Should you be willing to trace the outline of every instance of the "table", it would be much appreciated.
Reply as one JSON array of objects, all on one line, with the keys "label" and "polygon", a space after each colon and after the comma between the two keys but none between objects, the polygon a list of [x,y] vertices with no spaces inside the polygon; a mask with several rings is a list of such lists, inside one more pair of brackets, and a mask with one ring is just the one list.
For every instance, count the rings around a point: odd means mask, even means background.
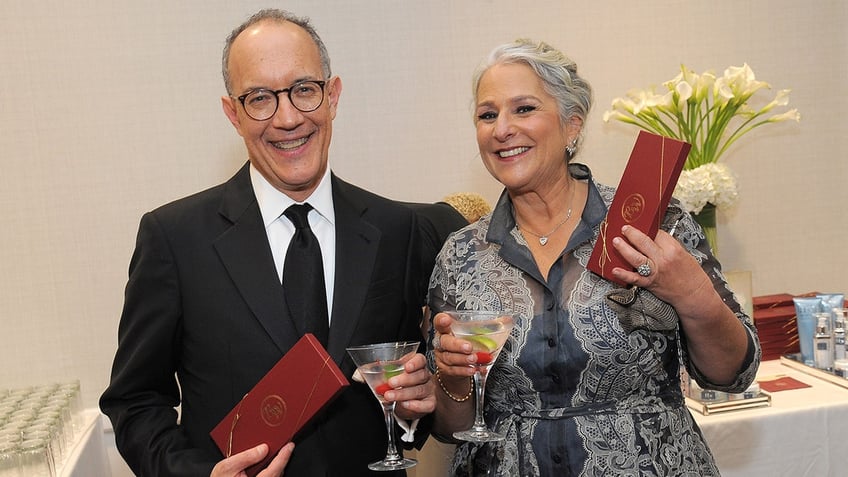
[{"label": "table", "polygon": [[[723,477],[843,477],[848,476],[848,390],[791,368],[775,360],[761,363],[757,378],[786,375],[810,385],[812,387],[771,393],[772,406],[740,410],[706,416],[695,411],[691,412],[707,439]],[[430,440],[419,454],[420,464],[409,472],[410,476],[447,475],[447,469],[454,447]]]},{"label": "table", "polygon": [[[692,410],[693,416],[703,432],[714,454],[723,477],[828,477],[848,477],[848,390],[774,361],[761,362],[758,378],[780,375],[790,376],[812,387],[772,393],[772,406],[734,411],[706,416]],[[95,409],[88,409],[83,413],[84,427],[69,456],[58,470],[59,477],[85,477],[110,475],[101,414]],[[423,460],[411,475],[439,475],[446,466],[452,452],[452,446],[438,445],[418,457]]]},{"label": "table", "polygon": [[72,445],[67,449],[68,453],[57,466],[57,477],[83,477],[106,476],[110,475],[110,469],[103,438],[104,431],[100,412],[95,409],[85,409],[79,417],[81,425]]},{"label": "table", "polygon": [[786,366],[775,360],[761,363],[757,378],[779,375],[786,375],[810,385],[812,387],[771,393],[772,403],[770,407],[747,409],[705,416],[696,411],[692,412],[712,450],[723,477],[785,476],[798,477],[848,476],[848,390]]}]

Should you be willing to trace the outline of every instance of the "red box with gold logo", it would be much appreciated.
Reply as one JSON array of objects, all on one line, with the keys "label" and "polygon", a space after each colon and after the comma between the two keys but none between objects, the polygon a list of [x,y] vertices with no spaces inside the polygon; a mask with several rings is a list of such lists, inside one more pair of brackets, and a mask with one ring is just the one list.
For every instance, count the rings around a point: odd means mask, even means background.
[{"label": "red box with gold logo", "polygon": [[312,334],[306,334],[296,343],[210,433],[222,453],[229,456],[263,443],[268,444],[270,451],[265,460],[245,470],[249,477],[254,476],[267,466],[281,448],[292,439],[296,432],[348,385],[348,381],[320,343]]},{"label": "red box with gold logo", "polygon": [[611,281],[624,285],[612,276],[611,270],[616,267],[633,270],[634,269],[617,251],[612,244],[613,237],[620,236],[621,227],[627,224],[636,227],[651,238],[655,237],[691,147],[688,143],[644,131],[640,131],[605,220],[601,224],[600,234],[589,260],[588,269]]}]

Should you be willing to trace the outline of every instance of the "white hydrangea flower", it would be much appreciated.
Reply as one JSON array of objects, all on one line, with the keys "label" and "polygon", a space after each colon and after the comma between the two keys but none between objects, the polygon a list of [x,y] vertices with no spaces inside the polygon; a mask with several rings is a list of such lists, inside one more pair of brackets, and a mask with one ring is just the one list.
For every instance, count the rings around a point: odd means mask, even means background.
[{"label": "white hydrangea flower", "polygon": [[708,163],[693,169],[681,171],[673,196],[681,202],[682,207],[688,211],[696,214],[700,212],[708,202],[719,208],[727,208],[733,205],[738,197],[738,184],[735,176],[728,166],[722,163]]}]

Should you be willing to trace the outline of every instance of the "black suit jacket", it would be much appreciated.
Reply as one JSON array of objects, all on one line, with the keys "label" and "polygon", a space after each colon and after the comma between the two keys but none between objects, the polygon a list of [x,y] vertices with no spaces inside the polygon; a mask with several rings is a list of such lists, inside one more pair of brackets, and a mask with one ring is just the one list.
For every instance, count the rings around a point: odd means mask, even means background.
[{"label": "black suit jacket", "polygon": [[430,277],[435,265],[435,260],[444,243],[451,233],[468,225],[467,219],[452,206],[444,202],[428,203],[418,203],[406,202],[405,205],[415,211],[417,215],[419,236],[418,240],[419,248],[420,266],[424,273],[420,276],[423,281],[422,285],[425,295],[425,302]]},{"label": "black suit jacket", "polygon": [[[209,436],[209,432],[302,335],[290,318],[246,165],[232,179],[219,186],[156,209],[142,217],[130,267],[111,382],[101,398],[100,407],[112,420],[119,452],[139,476],[206,476],[222,456]],[[349,379],[356,367],[345,351],[347,346],[401,340],[420,340],[421,296],[416,217],[409,209],[331,176],[336,222],[336,274],[328,352]],[[379,404],[364,384],[354,383],[295,438],[296,448],[285,475],[373,475],[365,465],[384,456],[386,449],[385,426]],[[175,407],[181,407],[179,422]],[[420,442],[427,434],[418,432]]]}]

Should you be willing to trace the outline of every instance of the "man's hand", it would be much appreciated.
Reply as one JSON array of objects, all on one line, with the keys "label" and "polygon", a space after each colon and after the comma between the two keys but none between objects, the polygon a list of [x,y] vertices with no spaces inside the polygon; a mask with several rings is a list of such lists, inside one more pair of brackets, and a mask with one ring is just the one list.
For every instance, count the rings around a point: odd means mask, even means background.
[{"label": "man's hand", "polygon": [[[231,456],[219,462],[214,468],[210,477],[246,477],[245,469],[261,461],[267,455],[269,448],[265,443]],[[294,443],[290,442],[283,447],[269,465],[258,474],[257,477],[281,477],[294,449]]]},{"label": "man's hand", "polygon": [[426,367],[426,359],[423,354],[419,353],[404,364],[405,373],[389,378],[388,383],[392,389],[385,392],[383,396],[387,401],[394,401],[399,404],[394,411],[399,418],[410,420],[420,418],[434,411],[436,403],[435,390],[430,378],[430,374]]}]

